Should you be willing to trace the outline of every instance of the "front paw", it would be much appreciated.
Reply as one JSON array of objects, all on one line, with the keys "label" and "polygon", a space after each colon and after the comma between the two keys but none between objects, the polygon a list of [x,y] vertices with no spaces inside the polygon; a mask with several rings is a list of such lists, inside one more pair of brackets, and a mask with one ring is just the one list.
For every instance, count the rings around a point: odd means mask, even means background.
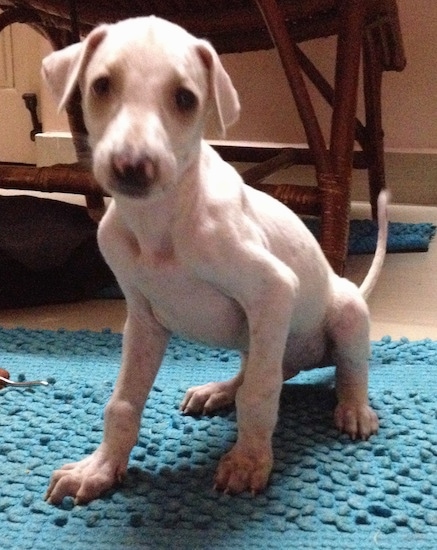
[{"label": "front paw", "polygon": [[95,499],[100,496],[118,482],[120,483],[126,471],[127,464],[119,461],[97,449],[93,454],[78,462],[64,465],[62,468],[53,472],[47,492],[44,499],[51,504],[60,504],[65,496],[69,496],[74,497],[75,504],[83,504]]},{"label": "front paw", "polygon": [[367,440],[372,435],[377,433],[379,425],[378,418],[376,414],[368,404],[360,404],[341,402],[336,407],[334,416],[335,424],[338,430],[343,433],[347,433],[353,440],[359,438],[363,440]]},{"label": "front paw", "polygon": [[237,494],[247,491],[256,494],[262,491],[266,488],[273,465],[273,455],[271,449],[248,453],[243,449],[238,449],[236,445],[229,453],[222,457],[216,471],[214,488],[225,492],[226,493]]}]

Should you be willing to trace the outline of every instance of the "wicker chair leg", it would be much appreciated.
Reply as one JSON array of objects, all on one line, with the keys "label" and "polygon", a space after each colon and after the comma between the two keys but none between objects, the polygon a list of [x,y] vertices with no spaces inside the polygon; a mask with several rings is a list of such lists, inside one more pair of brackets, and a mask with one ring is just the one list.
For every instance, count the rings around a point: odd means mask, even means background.
[{"label": "wicker chair leg", "polygon": [[[81,102],[81,95],[78,88],[68,103],[66,109],[70,128],[72,135],[77,158],[79,165],[87,169],[91,172],[92,168],[91,151],[88,141],[88,135],[83,118],[83,114]],[[91,218],[99,222],[105,212],[105,206],[103,193],[93,192],[95,193],[85,195],[88,212]]]},{"label": "wicker chair leg", "polygon": [[335,88],[331,132],[330,152],[328,153],[316,116],[304,82],[295,45],[286,27],[285,21],[276,0],[257,0],[281,59],[301,119],[305,130],[310,148],[314,155],[318,184],[320,191],[321,231],[321,246],[332,266],[339,274],[343,273],[347,252],[349,225],[350,194],[354,139],[356,126],[356,107],[362,36],[364,27],[365,5],[361,0],[343,1],[341,7],[341,21],[337,49]]},{"label": "wicker chair leg", "polygon": [[330,172],[331,165],[324,138],[306,87],[298,60],[294,42],[290,36],[283,14],[276,0],[257,0],[257,3],[266,23],[281,60],[285,74],[291,89],[297,109],[306,133],[309,146],[314,155],[314,162],[318,171],[324,173]]},{"label": "wicker chair leg", "polygon": [[382,126],[381,97],[381,92],[383,67],[379,41],[373,35],[373,29],[369,29],[364,38],[363,55],[364,89],[366,120],[366,142],[365,147],[368,163],[369,185],[370,201],[373,219],[377,218],[377,198],[380,192],[385,186],[384,143],[384,134]]},{"label": "wicker chair leg", "polygon": [[364,26],[365,6],[361,0],[349,0],[343,2],[341,8],[341,22],[338,36],[335,81],[335,89],[333,111],[331,125],[330,150],[332,162],[334,169],[334,178],[329,181],[325,176],[321,183],[322,199],[321,244],[336,271],[342,274],[347,254],[349,227],[350,201],[355,121],[362,38]]}]

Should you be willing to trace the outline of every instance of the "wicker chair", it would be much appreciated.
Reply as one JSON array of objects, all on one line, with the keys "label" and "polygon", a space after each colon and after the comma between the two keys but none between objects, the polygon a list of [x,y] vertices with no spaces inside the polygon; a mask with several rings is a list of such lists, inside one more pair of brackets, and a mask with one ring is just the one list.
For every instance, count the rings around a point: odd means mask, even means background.
[{"label": "wicker chair", "polygon": [[[0,30],[14,22],[27,23],[47,37],[56,49],[78,40],[101,21],[112,22],[131,16],[155,14],[180,24],[195,35],[208,38],[220,53],[251,51],[276,47],[307,137],[309,149],[285,148],[257,148],[222,146],[218,150],[226,160],[259,163],[244,174],[247,183],[264,189],[301,214],[319,215],[321,219],[321,246],[335,270],[342,273],[347,252],[352,167],[367,168],[369,175],[370,201],[375,215],[376,196],[384,185],[383,134],[381,120],[381,84],[383,70],[403,70],[405,63],[396,0],[171,0],[166,2],[149,0],[100,0],[94,3],[87,0],[0,0]],[[87,196],[90,209],[101,206],[102,196],[86,165],[40,168],[0,165],[0,187],[82,193]],[[334,85],[330,85],[299,47],[301,41],[337,35],[336,69]],[[289,164],[315,164],[316,186],[283,185],[261,185],[264,177]],[[325,143],[307,88],[304,75],[312,82],[332,108],[330,143]],[[86,132],[83,123],[79,97],[75,97],[68,107],[68,117],[79,158],[87,157],[83,137]],[[362,59],[365,107],[365,125],[356,119],[357,92],[361,55]],[[361,150],[354,153],[354,140],[359,143]]]}]

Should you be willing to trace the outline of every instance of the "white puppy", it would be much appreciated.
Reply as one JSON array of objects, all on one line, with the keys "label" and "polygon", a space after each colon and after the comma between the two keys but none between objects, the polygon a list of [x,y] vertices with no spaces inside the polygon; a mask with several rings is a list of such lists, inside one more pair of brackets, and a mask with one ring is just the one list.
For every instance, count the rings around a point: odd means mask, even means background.
[{"label": "white puppy", "polygon": [[78,85],[81,89],[84,114],[92,151],[95,178],[114,198],[99,227],[99,243],[104,256],[113,270],[126,297],[128,313],[124,334],[122,364],[116,387],[105,411],[103,442],[92,455],[77,463],[67,465],[54,473],[46,498],[56,504],[69,494],[82,503],[97,497],[124,476],[131,449],[136,443],[143,407],[159,368],[171,332],[212,345],[240,349],[242,356],[241,372],[232,380],[189,389],[180,409],[185,413],[207,413],[236,401],[238,441],[219,463],[214,486],[232,493],[265,489],[273,463],[272,443],[282,382],[304,369],[335,363],[338,401],[334,421],[340,431],[365,439],[377,431],[378,419],[368,403],[369,314],[364,298],[377,279],[384,257],[387,226],[385,193],[380,198],[380,237],[374,265],[361,290],[333,272],[315,239],[295,214],[278,201],[245,185],[238,174],[201,139],[207,115],[213,111],[223,129],[239,117],[238,97],[216,53],[208,42],[196,39],[179,27],[152,16],[98,27],[82,42],[48,56],[44,61],[44,75],[62,109]]}]

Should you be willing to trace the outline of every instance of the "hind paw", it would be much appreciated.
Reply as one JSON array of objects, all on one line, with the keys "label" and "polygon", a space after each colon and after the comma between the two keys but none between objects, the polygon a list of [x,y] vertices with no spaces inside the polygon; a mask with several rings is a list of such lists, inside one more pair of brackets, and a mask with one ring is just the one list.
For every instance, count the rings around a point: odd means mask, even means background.
[{"label": "hind paw", "polygon": [[345,402],[346,403],[339,403],[336,408],[334,418],[336,427],[340,432],[348,434],[353,440],[358,439],[366,440],[372,435],[377,433],[379,425],[378,418],[376,414],[368,404],[353,404]]}]

